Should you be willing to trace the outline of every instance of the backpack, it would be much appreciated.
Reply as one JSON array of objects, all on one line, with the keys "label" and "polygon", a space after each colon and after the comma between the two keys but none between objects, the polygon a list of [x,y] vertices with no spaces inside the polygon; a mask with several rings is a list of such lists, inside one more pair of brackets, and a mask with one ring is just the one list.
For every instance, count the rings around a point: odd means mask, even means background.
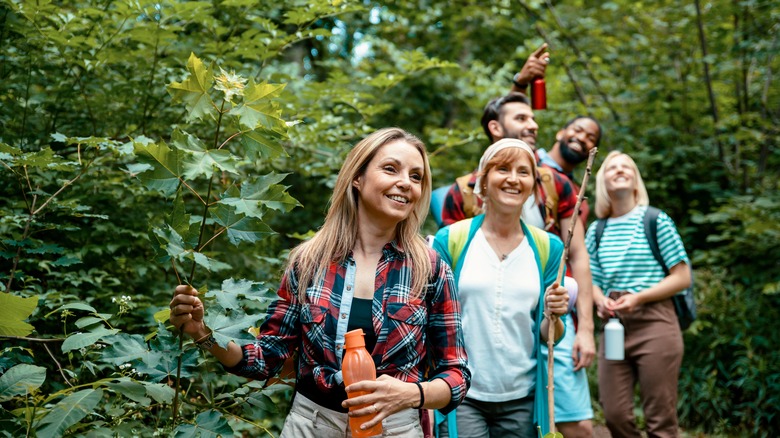
[{"label": "backpack", "polygon": [[[545,167],[537,166],[538,176],[537,180],[541,191],[543,192],[544,206],[542,213],[545,224],[545,230],[550,230],[554,226],[560,227],[558,221],[558,208],[559,198],[555,183],[554,174],[555,170]],[[463,203],[462,207],[466,217],[473,217],[482,213],[482,209],[478,202],[472,186],[469,184],[474,174],[468,174],[455,179],[463,199]]]},{"label": "backpack", "polygon": [[[471,229],[471,220],[462,220],[451,225],[448,236],[447,249],[451,259],[451,266],[454,272],[458,265],[459,259],[469,237]],[[550,249],[550,238],[548,233],[536,227],[530,225],[526,225],[532,239],[536,245],[539,253],[542,273],[544,273],[548,263]]]},{"label": "backpack", "polygon": [[[692,266],[688,264],[691,275],[691,285],[687,288],[679,293],[672,296],[672,301],[674,305],[680,327],[683,330],[687,329],[696,318],[697,314],[694,297],[693,274]],[[654,257],[663,269],[665,275],[669,276],[669,269],[664,262],[658,246],[657,235],[657,220],[660,210],[652,206],[648,206],[643,218],[644,229],[649,245]],[[607,222],[606,219],[598,219],[595,231],[595,251],[597,251]]]}]

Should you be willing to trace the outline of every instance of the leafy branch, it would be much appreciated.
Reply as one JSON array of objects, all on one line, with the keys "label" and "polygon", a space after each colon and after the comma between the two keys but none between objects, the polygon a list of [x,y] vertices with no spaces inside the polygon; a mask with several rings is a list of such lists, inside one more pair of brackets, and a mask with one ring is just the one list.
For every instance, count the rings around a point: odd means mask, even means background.
[{"label": "leafy branch", "polygon": [[[181,279],[176,265],[189,261],[190,269],[184,281],[193,286],[197,268],[213,271],[227,269],[227,265],[206,255],[203,249],[212,244],[219,236],[226,235],[230,243],[255,242],[272,231],[262,220],[267,209],[288,211],[299,204],[279,184],[286,175],[245,176],[243,168],[260,160],[274,158],[285,151],[277,143],[286,138],[287,125],[281,118],[281,112],[274,100],[284,90],[282,85],[258,83],[222,69],[218,76],[192,53],[187,62],[187,76],[183,81],[171,83],[167,88],[175,101],[183,102],[187,109],[186,118],[193,127],[213,120],[211,148],[197,136],[180,129],[174,131],[168,144],[139,139],[133,143],[140,162],[131,167],[146,186],[173,198],[172,211],[165,219],[163,226],[152,227],[150,234],[159,263],[170,263],[177,277]],[[252,339],[245,329],[252,325],[252,318],[243,314],[237,305],[210,306],[210,318],[228,317],[243,327],[237,331],[235,325],[209,323],[221,346],[242,338]],[[184,339],[179,335],[172,414],[174,425],[178,422]],[[196,198],[201,213],[196,217],[188,213],[182,186]],[[210,235],[206,226],[212,222],[219,228]],[[199,194],[198,185],[205,186],[205,195]],[[224,127],[234,131],[223,134]]]},{"label": "leafy branch", "polygon": [[[579,220],[580,208],[585,196],[588,181],[591,171],[594,159],[599,149],[594,147],[590,151],[580,189],[577,198],[568,230],[566,231],[564,243],[564,249],[560,261],[555,283],[559,285],[561,284],[567,262],[572,238],[575,226]],[[548,312],[545,316],[549,319],[547,346],[548,350],[547,371],[548,387],[548,405],[549,425],[550,433],[546,434],[545,437],[557,437],[561,435],[556,432],[555,425],[554,382],[554,354],[553,354],[555,338],[555,323],[558,319],[558,316]]]}]

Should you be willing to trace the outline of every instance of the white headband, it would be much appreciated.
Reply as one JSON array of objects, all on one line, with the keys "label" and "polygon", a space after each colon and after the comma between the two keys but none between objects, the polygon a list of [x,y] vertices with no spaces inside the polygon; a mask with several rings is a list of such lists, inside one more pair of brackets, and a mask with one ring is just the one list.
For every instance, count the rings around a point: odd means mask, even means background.
[{"label": "white headband", "polygon": [[[504,149],[511,148],[518,148],[529,154],[533,169],[534,178],[537,172],[536,167],[536,159],[532,148],[526,143],[518,139],[504,138],[494,143],[485,150],[480,160],[477,172],[480,175],[487,164],[497,153]],[[481,195],[481,183],[482,177],[478,176],[476,182],[474,189],[474,193],[477,195]]]}]

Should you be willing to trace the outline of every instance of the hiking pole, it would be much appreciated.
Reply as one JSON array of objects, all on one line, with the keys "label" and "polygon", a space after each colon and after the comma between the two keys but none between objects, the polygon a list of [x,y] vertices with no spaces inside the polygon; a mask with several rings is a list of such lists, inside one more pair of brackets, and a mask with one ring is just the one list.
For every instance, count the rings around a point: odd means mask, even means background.
[{"label": "hiking pole", "polygon": [[[560,260],[558,272],[555,283],[560,286],[568,257],[571,241],[576,223],[579,219],[581,204],[585,197],[586,188],[595,156],[597,152],[597,147],[590,150],[585,171],[575,205],[572,220],[567,231],[565,240],[563,253]],[[549,312],[546,315],[549,321],[547,346],[548,348],[547,369],[548,383],[547,387],[548,393],[548,405],[549,425],[550,433],[555,433],[554,400],[554,356],[553,352],[554,346],[555,324],[559,317]]]}]

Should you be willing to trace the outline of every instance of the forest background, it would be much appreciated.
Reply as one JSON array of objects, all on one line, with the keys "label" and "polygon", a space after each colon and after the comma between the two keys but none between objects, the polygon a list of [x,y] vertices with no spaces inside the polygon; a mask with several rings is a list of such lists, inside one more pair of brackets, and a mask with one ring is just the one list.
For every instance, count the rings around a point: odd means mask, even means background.
[{"label": "forest background", "polygon": [[[548,109],[535,113],[540,126],[539,146],[549,148],[559,127],[576,114],[590,114],[605,127],[599,157],[614,149],[626,150],[639,162],[653,204],[667,211],[677,224],[694,264],[699,319],[684,333],[686,350],[680,381],[679,417],[685,430],[710,436],[780,436],[779,276],[780,197],[778,193],[780,89],[777,85],[780,2],[766,0],[668,1],[476,1],[412,0],[382,3],[366,0],[82,1],[0,1],[0,391],[0,436],[277,436],[290,396],[290,378],[261,383],[232,377],[165,325],[173,286],[186,281],[207,293],[208,321],[221,344],[247,338],[247,329],[258,325],[278,283],[287,251],[321,224],[337,170],[350,147],[377,127],[400,126],[422,137],[430,152],[435,186],[444,185],[473,168],[486,144],[478,121],[486,101],[509,90],[510,80],[533,50],[547,40],[552,58],[547,74]],[[591,378],[595,407],[599,391]],[[436,231],[430,218],[423,231]]]}]

